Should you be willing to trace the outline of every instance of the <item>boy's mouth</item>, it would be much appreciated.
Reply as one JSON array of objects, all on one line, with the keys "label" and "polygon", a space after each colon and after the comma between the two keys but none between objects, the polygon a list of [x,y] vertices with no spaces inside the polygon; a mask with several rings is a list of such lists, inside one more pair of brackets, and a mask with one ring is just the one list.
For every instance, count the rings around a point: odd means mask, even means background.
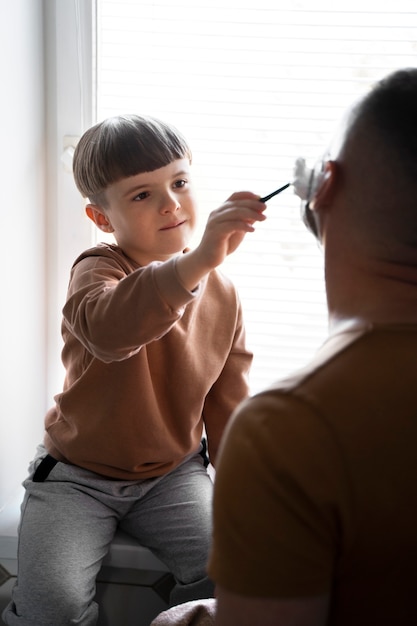
[{"label": "boy's mouth", "polygon": [[160,230],[168,230],[173,229],[184,224],[186,220],[181,220],[183,221],[177,221],[167,225],[161,228]]}]

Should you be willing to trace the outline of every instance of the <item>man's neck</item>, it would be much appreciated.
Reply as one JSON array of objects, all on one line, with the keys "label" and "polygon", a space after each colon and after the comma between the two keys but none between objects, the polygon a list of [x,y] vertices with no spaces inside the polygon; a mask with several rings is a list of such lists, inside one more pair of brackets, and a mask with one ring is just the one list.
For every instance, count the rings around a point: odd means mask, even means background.
[{"label": "man's neck", "polygon": [[374,271],[365,272],[361,270],[355,272],[355,268],[345,266],[336,272],[326,272],[326,286],[329,314],[330,328],[333,330],[341,325],[362,323],[360,324],[417,324],[417,272],[416,268],[395,266],[383,267],[383,271]]}]

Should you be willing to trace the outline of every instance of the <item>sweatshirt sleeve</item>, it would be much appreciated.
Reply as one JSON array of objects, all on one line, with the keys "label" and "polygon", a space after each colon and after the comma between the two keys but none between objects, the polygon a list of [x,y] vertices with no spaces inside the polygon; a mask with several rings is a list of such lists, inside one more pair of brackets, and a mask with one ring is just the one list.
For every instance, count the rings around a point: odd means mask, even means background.
[{"label": "sweatshirt sleeve", "polygon": [[163,262],[154,262],[144,267],[132,268],[112,254],[103,254],[99,256],[87,256],[76,262],[72,269],[67,301],[63,310],[63,333],[72,333],[93,356],[105,362],[121,360],[128,358],[139,351],[141,347],[165,335],[182,316],[186,305],[198,295],[198,289],[191,293],[181,284],[176,269],[176,258]]}]

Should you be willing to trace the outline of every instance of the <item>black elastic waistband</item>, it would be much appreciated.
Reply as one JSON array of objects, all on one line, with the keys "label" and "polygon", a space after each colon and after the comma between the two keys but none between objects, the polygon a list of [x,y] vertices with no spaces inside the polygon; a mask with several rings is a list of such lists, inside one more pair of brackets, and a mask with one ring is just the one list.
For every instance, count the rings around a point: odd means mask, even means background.
[{"label": "black elastic waistband", "polygon": [[36,470],[32,478],[33,482],[44,482],[52,470],[58,462],[57,460],[48,454],[44,457],[39,465]]}]

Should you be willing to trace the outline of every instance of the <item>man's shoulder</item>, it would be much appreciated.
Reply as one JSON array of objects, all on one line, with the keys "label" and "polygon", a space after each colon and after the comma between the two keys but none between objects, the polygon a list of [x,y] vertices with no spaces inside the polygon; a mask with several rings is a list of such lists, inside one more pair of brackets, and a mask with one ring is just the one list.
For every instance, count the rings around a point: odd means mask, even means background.
[{"label": "man's shoulder", "polygon": [[370,327],[361,326],[344,332],[340,332],[329,336],[326,340],[319,348],[313,358],[303,367],[274,382],[254,396],[261,398],[269,395],[288,394],[295,392],[299,389],[308,384],[308,381],[317,376],[326,375],[332,367],[334,363],[343,357],[354,345],[357,346],[360,341],[371,331]]},{"label": "man's shoulder", "polygon": [[322,379],[327,382],[333,375],[342,377],[346,375],[355,377],[362,370],[367,374],[371,368],[377,368],[383,366],[391,368],[395,365],[390,358],[390,354],[404,356],[408,353],[415,357],[417,367],[417,325],[387,325],[359,324],[340,332],[330,335],[307,365],[284,378],[276,381],[261,393],[293,391],[309,384],[312,380]]},{"label": "man's shoulder", "polygon": [[247,399],[240,407],[238,417],[239,427],[252,434],[262,426],[269,432],[306,431],[310,429],[315,432],[322,428],[343,434],[355,422],[373,424],[371,417],[386,425],[387,431],[391,426],[391,408],[394,402],[398,412],[417,410],[417,389],[414,382],[417,365],[417,326],[365,326],[330,336],[307,366],[284,379],[275,382],[268,387]]}]

